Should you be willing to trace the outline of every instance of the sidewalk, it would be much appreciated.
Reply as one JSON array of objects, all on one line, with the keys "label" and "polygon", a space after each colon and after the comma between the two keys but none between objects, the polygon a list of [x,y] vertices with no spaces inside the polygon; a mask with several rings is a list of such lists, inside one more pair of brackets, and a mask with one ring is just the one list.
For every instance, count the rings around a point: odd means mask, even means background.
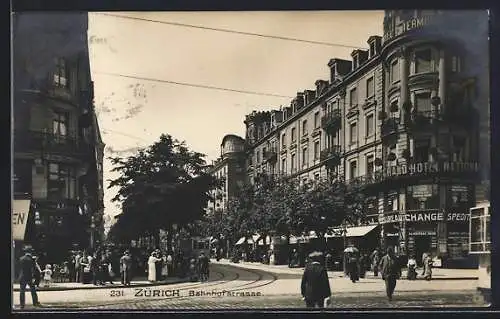
[{"label": "sidewalk", "polygon": [[[304,267],[298,268],[289,268],[288,265],[267,265],[256,262],[249,262],[231,263],[228,259],[223,259],[218,262],[212,259],[211,263],[216,264],[220,264],[231,265],[235,267],[266,271],[277,274],[285,274],[302,275],[304,271]],[[478,280],[478,270],[474,269],[451,269],[433,268],[432,280]],[[344,277],[344,273],[341,271],[328,271],[329,278],[339,278]],[[368,271],[365,278],[371,279],[382,278],[373,276],[373,272]],[[419,268],[417,271],[417,280],[424,280],[421,275],[423,269]],[[406,270],[402,270],[402,278],[406,280]]]},{"label": "sidewalk", "polygon": [[[52,283],[50,287],[44,287],[40,286],[36,291],[55,291],[78,290],[103,289],[125,287],[121,284],[119,279],[114,281],[114,284],[98,285],[96,286],[91,283],[89,284],[85,284],[72,282],[58,283]],[[141,287],[158,286],[162,285],[171,284],[181,283],[189,281],[189,278],[184,278],[170,277],[165,280],[151,283],[142,277],[138,277],[137,280],[132,280],[129,287]],[[13,291],[17,292],[20,291],[19,285],[18,281],[14,283]],[[27,286],[27,291],[29,294],[29,289]]]}]

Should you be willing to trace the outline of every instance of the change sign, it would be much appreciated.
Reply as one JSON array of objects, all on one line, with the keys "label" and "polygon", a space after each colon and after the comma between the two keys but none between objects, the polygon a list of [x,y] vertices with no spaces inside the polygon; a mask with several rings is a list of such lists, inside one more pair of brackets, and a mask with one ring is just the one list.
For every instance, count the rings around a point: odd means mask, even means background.
[{"label": "change sign", "polygon": [[27,222],[30,208],[30,200],[14,200],[12,208],[12,232],[14,240],[24,240],[26,227]]}]

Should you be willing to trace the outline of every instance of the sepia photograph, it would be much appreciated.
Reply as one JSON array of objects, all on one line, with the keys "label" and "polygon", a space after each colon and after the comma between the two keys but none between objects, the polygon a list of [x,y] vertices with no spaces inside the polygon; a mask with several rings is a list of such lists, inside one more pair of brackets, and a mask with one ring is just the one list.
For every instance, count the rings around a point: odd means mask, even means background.
[{"label": "sepia photograph", "polygon": [[11,121],[12,127],[11,312],[194,310],[352,310],[486,309],[491,306],[490,145],[489,10],[389,10],[374,11],[213,11],[13,12],[11,16]]}]

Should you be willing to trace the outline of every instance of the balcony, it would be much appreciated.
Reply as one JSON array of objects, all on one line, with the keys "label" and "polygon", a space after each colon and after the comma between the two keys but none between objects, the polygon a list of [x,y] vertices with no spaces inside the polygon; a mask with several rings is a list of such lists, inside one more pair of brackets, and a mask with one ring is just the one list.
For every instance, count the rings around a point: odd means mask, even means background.
[{"label": "balcony", "polygon": [[337,109],[324,115],[321,119],[321,125],[324,130],[331,133],[336,131],[340,129],[341,127],[341,114],[340,110]]},{"label": "balcony", "polygon": [[45,154],[54,154],[73,157],[83,157],[91,151],[91,146],[83,142],[79,142],[75,136],[66,136],[58,135],[36,131],[30,131],[14,131],[14,152],[27,152]]},{"label": "balcony", "polygon": [[326,161],[326,165],[329,167],[332,167],[340,165],[341,153],[341,148],[339,145],[335,145],[321,151],[320,156],[320,160],[322,161]]},{"label": "balcony", "polygon": [[272,163],[276,163],[277,159],[277,152],[275,151],[266,151],[264,154],[264,158],[267,162]]},{"label": "balcony", "polygon": [[352,178],[346,182],[347,186],[350,188],[355,188],[366,187],[371,185],[375,185],[383,181],[385,177],[382,171],[376,171],[378,172],[373,172],[370,174],[365,175]]},{"label": "balcony", "polygon": [[395,134],[397,134],[398,130],[399,118],[389,118],[384,120],[381,126],[381,136],[382,138],[386,138],[391,136]]}]

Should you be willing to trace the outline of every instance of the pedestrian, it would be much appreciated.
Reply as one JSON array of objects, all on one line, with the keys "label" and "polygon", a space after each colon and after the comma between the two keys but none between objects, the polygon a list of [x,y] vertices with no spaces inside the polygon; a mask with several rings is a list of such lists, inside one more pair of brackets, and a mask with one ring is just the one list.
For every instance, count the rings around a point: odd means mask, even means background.
[{"label": "pedestrian", "polygon": [[82,268],[81,277],[81,283],[84,284],[89,283],[91,278],[90,266],[91,257],[90,259],[86,251],[84,251],[82,256],[80,260],[80,267]]},{"label": "pedestrian", "polygon": [[323,255],[319,252],[314,252],[309,255],[310,263],[307,264],[302,277],[301,284],[301,294],[308,308],[313,308],[315,307],[322,308],[327,304],[330,299],[331,293],[327,271],[323,264]]},{"label": "pedestrian", "polygon": [[423,268],[424,278],[425,280],[430,281],[432,277],[432,267],[433,263],[431,255],[429,255],[431,254],[427,255],[425,260],[424,261],[424,270]]},{"label": "pedestrian", "polygon": [[357,250],[353,250],[352,252],[348,252],[347,255],[347,268],[350,280],[354,283],[359,280],[359,259]]},{"label": "pedestrian", "polygon": [[35,284],[34,286],[34,271],[36,267],[35,262],[32,256],[32,252],[31,248],[25,248],[24,255],[20,258],[19,262],[20,270],[19,274],[20,294],[20,307],[22,310],[25,306],[25,294],[26,286],[29,286],[32,298],[33,304],[36,307],[40,307],[41,305],[38,300]]},{"label": "pedestrian", "polygon": [[97,285],[102,282],[101,278],[100,277],[101,273],[99,270],[99,265],[98,256],[96,252],[94,252],[92,256],[89,256],[89,262],[90,272],[92,277],[92,281],[93,285]]},{"label": "pedestrian", "polygon": [[409,260],[408,258],[407,269],[408,267],[407,275],[407,279],[410,280],[415,280],[417,276],[416,267],[416,261],[414,257],[415,256],[410,256]]},{"label": "pedestrian", "polygon": [[199,274],[199,278],[201,282],[208,281],[209,273],[209,260],[207,256],[202,252],[201,253],[198,259]]},{"label": "pedestrian", "polygon": [[52,270],[52,266],[49,264],[48,263],[45,267],[45,268],[43,271],[43,287],[48,287],[51,285],[53,272]]},{"label": "pedestrian", "polygon": [[75,267],[75,282],[81,282],[82,280],[82,269],[81,262],[82,256],[79,250],[77,253],[74,259]]},{"label": "pedestrian", "polygon": [[162,279],[162,268],[163,261],[161,251],[158,249],[155,250],[156,258],[155,265],[156,281],[161,281]]},{"label": "pedestrian", "polygon": [[132,265],[132,258],[131,258],[129,250],[125,250],[124,254],[120,259],[120,264],[121,280],[122,284],[126,286],[130,286]]},{"label": "pedestrian", "polygon": [[155,282],[156,280],[156,262],[157,260],[155,251],[153,251],[150,256],[148,260],[148,280],[151,282]]},{"label": "pedestrian", "polygon": [[372,265],[372,269],[375,277],[378,277],[379,268],[380,256],[379,252],[376,248],[371,255]]},{"label": "pedestrian", "polygon": [[380,262],[380,268],[382,275],[382,279],[385,280],[386,289],[386,293],[389,301],[392,301],[392,297],[396,286],[397,277],[399,279],[401,270],[399,266],[400,266],[397,258],[392,247],[387,247],[387,255],[383,256]]},{"label": "pedestrian", "polygon": [[422,276],[425,276],[425,265],[428,255],[427,251],[426,253],[425,251],[422,255]]}]

